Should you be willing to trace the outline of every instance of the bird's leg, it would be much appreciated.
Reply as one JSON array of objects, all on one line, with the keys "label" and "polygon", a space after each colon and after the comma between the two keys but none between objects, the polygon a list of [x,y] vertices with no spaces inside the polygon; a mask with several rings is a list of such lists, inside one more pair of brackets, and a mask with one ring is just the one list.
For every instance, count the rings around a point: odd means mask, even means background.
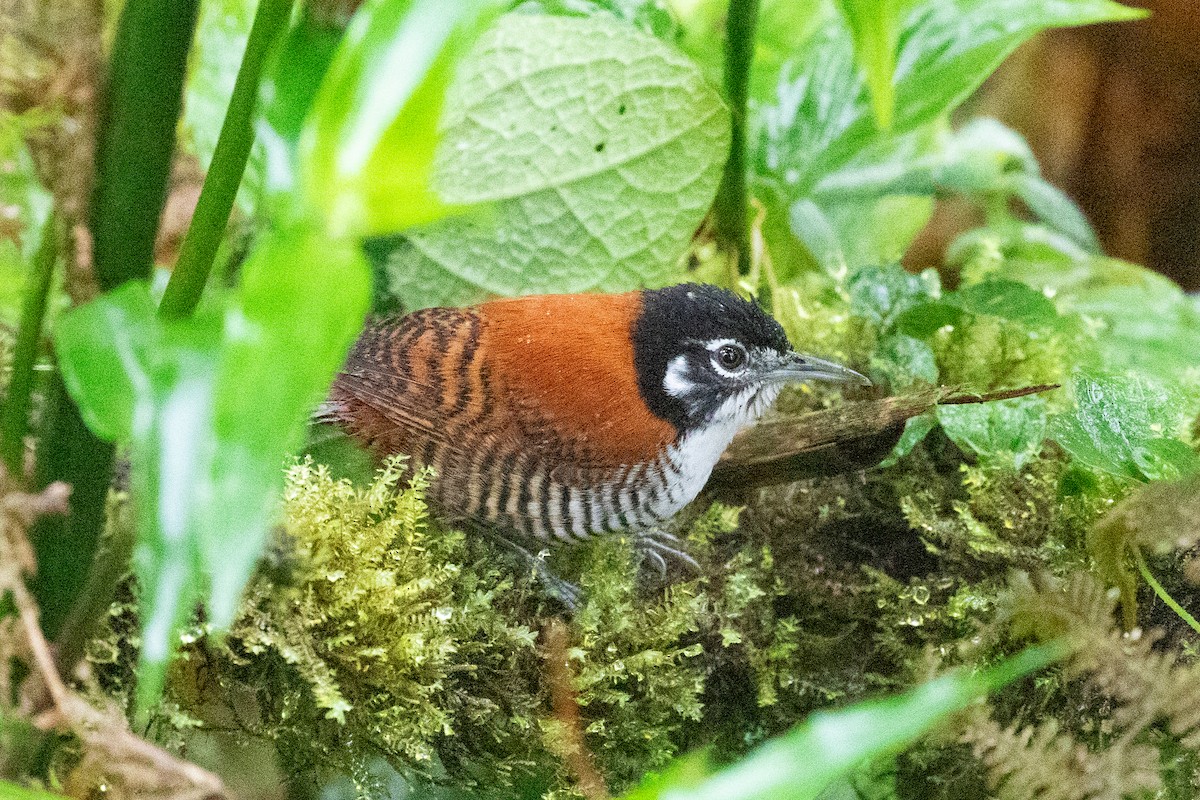
[{"label": "bird's leg", "polygon": [[490,539],[510,552],[523,567],[531,569],[537,578],[543,585],[548,595],[562,603],[569,612],[575,612],[581,604],[582,594],[580,587],[554,574],[547,565],[545,559],[527,549],[506,536],[487,526],[475,526]]}]

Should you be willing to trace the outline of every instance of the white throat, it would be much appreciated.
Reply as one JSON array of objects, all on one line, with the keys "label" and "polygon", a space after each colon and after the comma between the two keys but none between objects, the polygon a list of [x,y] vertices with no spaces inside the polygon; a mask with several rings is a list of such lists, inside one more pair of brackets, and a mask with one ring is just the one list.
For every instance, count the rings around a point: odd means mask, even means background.
[{"label": "white throat", "polygon": [[706,426],[688,431],[674,444],[669,447],[665,455],[664,474],[668,489],[655,512],[662,519],[668,519],[698,495],[708,480],[713,468],[736,434],[756,421],[777,397],[781,386],[766,386],[753,390],[747,390],[726,400]]}]

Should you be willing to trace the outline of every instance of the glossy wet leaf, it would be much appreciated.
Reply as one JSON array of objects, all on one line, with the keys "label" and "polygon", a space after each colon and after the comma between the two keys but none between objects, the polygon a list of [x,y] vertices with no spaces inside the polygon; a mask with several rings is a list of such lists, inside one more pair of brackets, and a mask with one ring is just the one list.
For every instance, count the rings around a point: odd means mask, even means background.
[{"label": "glossy wet leaf", "polygon": [[138,696],[143,704],[157,697],[176,632],[202,600],[209,620],[218,630],[229,624],[273,518],[275,498],[282,485],[284,458],[300,445],[310,411],[321,398],[359,328],[368,304],[368,269],[353,246],[310,228],[266,235],[244,266],[240,289],[184,320],[159,320],[146,283],[130,282],[65,316],[56,335],[57,352],[68,387],[94,432],[129,445],[138,533],[134,562],[142,593],[143,647]]},{"label": "glossy wet leaf", "polygon": [[830,783],[870,757],[903,747],[953,712],[963,708],[989,692],[1050,663],[1063,653],[1061,646],[1049,645],[1030,649],[983,673],[954,672],[894,697],[859,703],[841,710],[816,712],[793,730],[762,745],[735,764],[705,778],[703,761],[694,756],[686,758],[625,796],[629,800],[807,800],[817,797]]},{"label": "glossy wet leaf", "polygon": [[1076,379],[1073,388],[1076,407],[1073,411],[1053,418],[1047,433],[1078,461],[1090,467],[1122,477],[1144,480],[1190,474],[1200,468],[1200,461],[1192,450],[1174,438],[1180,425],[1178,396],[1158,383],[1138,376],[1085,376]]},{"label": "glossy wet leaf", "polygon": [[850,309],[852,314],[865,318],[876,324],[882,330],[891,330],[904,313],[915,306],[937,298],[940,294],[940,283],[936,273],[931,269],[919,274],[909,273],[897,264],[884,267],[866,267],[855,272],[849,281]]},{"label": "glossy wet leaf", "polygon": [[[956,0],[951,2],[927,1],[910,4],[903,15],[895,73],[896,104],[894,134],[908,133],[952,111],[1021,43],[1046,28],[1136,18],[1145,13],[1107,0],[1041,2],[1034,0]],[[864,81],[857,73],[851,34],[845,25],[828,24],[817,37],[810,38],[783,69],[774,105],[763,109],[762,158],[801,195],[860,152],[877,137]]]},{"label": "glossy wet leaf", "polygon": [[1048,416],[1046,399],[1041,396],[1030,396],[978,405],[943,405],[936,408],[936,417],[948,437],[966,452],[972,453],[983,461],[1009,460],[1013,467],[1018,470],[1039,453],[1045,436]]},{"label": "glossy wet leaf", "polygon": [[377,233],[395,231],[443,217],[448,210],[430,182],[445,92],[458,62],[496,5],[492,0],[472,0],[450,4],[435,0],[381,0],[363,4],[353,17],[320,85],[301,134],[299,155],[303,189],[310,205],[323,211],[336,233]]},{"label": "glossy wet leaf", "polygon": [[379,240],[371,246],[376,258],[386,263],[390,292],[410,307],[467,303],[487,296],[594,290],[612,291],[665,284],[679,274],[676,265],[713,198],[728,145],[728,112],[692,62],[673,48],[627,24],[604,16],[585,18],[508,15],[483,36],[463,67],[447,101],[443,144],[438,154],[435,179],[446,202],[487,205],[483,212],[455,217],[409,234],[405,241]]},{"label": "glossy wet leaf", "polygon": [[873,381],[877,377],[883,378],[892,390],[906,389],[917,383],[936,384],[938,377],[938,369],[934,352],[928,343],[914,337],[899,333],[895,333],[881,340],[871,359],[871,369]]},{"label": "glossy wet leaf", "polygon": [[916,124],[953,110],[982,83],[1017,46],[1043,30],[1056,27],[1083,25],[1106,21],[1132,20],[1145,16],[1144,11],[1106,0],[956,0],[913,3],[906,10],[896,71],[897,127]]},{"label": "glossy wet leaf", "polygon": [[[894,242],[866,249],[887,259],[896,258],[927,219],[932,207],[914,204],[902,214],[878,214],[872,224],[862,225],[863,211],[879,201],[881,192],[930,194],[939,186],[968,192],[999,186],[1013,156],[1024,173],[1037,174],[1025,144],[995,123],[978,123],[956,135],[945,133],[947,115],[963,102],[1015,47],[1046,28],[1137,17],[1143,13],[1105,0],[1042,3],[1035,0],[955,0],[948,2],[925,1],[907,4],[902,12],[893,77],[895,110],[890,131],[881,131],[872,112],[872,96],[855,55],[855,36],[841,16],[828,18],[817,33],[805,39],[780,70],[774,96],[761,101],[753,118],[754,168],[762,179],[760,191],[781,194],[789,204],[811,197],[832,221],[845,249],[881,236]],[[1063,200],[1032,181],[1004,186],[1029,196],[1032,211],[1062,217]],[[1086,238],[1076,209],[1063,224],[1075,237]],[[839,214],[839,204],[850,209]]]}]

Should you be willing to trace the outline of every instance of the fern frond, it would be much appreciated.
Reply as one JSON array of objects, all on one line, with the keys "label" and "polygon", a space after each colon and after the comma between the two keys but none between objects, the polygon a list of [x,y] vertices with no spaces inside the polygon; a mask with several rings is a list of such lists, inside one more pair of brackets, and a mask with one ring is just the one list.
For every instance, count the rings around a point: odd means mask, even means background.
[{"label": "fern frond", "polygon": [[986,720],[971,727],[964,738],[988,770],[989,782],[999,800],[1121,800],[1157,791],[1161,785],[1158,750],[1150,745],[1132,744],[1092,752],[1070,734],[1060,730],[1058,721],[1052,719],[1034,726],[1003,728],[993,720]]}]

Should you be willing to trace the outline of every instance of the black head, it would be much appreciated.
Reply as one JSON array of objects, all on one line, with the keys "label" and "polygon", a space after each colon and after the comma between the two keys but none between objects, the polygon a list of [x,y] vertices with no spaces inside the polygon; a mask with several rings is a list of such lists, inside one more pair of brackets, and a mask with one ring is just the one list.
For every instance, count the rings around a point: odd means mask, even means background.
[{"label": "black head", "polygon": [[824,380],[869,383],[864,377],[839,365],[794,353],[780,324],[759,306],[717,286],[697,284],[684,284],[642,292],[642,310],[632,332],[635,365],[641,396],[652,412],[674,425],[680,433],[714,423],[727,423],[739,426],[750,423],[774,400],[782,386],[791,381]]}]

